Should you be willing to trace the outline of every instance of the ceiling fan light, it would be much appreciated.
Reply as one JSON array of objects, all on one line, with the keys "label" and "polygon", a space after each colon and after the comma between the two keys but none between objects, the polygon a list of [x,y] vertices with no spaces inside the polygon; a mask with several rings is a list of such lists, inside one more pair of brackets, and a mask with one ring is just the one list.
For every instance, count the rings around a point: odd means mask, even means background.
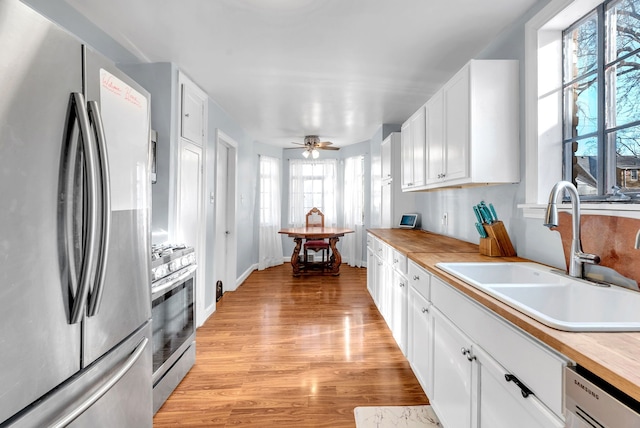
[{"label": "ceiling fan light", "polygon": [[319,151],[317,149],[313,149],[311,152],[312,156],[313,159],[317,159],[319,156]]},{"label": "ceiling fan light", "polygon": [[302,153],[302,155],[304,158],[308,158],[309,156],[309,152],[310,154],[309,150],[304,150]]}]

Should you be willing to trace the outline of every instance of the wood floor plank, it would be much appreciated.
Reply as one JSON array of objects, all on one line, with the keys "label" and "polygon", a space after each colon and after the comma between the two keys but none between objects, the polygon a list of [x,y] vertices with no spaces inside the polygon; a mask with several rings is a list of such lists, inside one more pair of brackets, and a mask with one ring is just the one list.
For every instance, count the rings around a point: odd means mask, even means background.
[{"label": "wood floor plank", "polygon": [[366,289],[366,270],[342,265],[340,276],[292,277],[290,264],[252,273],[237,291],[226,293],[218,303],[216,311],[197,332],[197,363],[154,417],[154,427],[354,427],[353,409],[358,406],[385,405],[420,405],[429,403]]}]

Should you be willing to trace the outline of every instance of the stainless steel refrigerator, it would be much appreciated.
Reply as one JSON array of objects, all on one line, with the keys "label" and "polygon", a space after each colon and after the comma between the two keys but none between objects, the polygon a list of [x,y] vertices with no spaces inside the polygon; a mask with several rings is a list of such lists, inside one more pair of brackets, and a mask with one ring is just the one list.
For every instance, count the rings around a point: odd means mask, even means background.
[{"label": "stainless steel refrigerator", "polygon": [[17,0],[0,0],[0,196],[3,204],[0,210],[0,426],[150,427],[152,423],[152,384],[149,221],[150,211],[149,150],[149,95],[145,90],[80,41]]}]

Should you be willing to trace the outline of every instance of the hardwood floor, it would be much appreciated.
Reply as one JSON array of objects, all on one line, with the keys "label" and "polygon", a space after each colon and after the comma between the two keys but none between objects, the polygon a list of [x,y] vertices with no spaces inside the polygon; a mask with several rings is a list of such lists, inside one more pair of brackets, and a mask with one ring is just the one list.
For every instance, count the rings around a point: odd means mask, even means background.
[{"label": "hardwood floor", "polygon": [[154,418],[154,427],[354,427],[353,409],[358,406],[385,405],[412,405],[429,404],[427,399],[366,289],[366,270],[342,265],[340,277],[292,277],[290,264],[255,272],[234,292],[227,292],[218,304],[216,311],[197,332],[197,363]]}]

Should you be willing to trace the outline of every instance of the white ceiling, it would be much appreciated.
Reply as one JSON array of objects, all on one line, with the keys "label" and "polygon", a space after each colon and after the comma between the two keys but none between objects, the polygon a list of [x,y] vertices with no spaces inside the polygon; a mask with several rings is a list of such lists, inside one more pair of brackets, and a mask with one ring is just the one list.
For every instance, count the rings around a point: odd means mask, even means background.
[{"label": "white ceiling", "polygon": [[341,146],[368,140],[383,123],[401,124],[421,105],[459,68],[534,4],[537,0],[181,0],[65,0],[73,7],[143,61],[154,62],[170,61],[176,64],[257,141],[280,146],[291,146],[290,141],[302,142],[305,135],[316,134]]}]

